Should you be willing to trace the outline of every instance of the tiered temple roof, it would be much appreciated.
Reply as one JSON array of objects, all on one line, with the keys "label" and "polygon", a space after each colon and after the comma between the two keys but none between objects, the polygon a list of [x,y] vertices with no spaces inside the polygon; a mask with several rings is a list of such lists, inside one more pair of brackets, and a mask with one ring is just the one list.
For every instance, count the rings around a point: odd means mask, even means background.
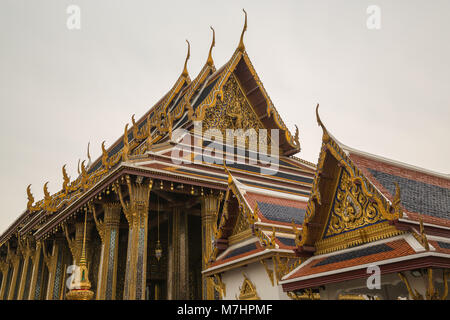
[{"label": "tiered temple roof", "polygon": [[[252,212],[258,206],[255,218],[249,225],[251,232],[242,239],[225,245],[237,220],[224,221],[217,229],[222,233],[217,243],[215,256],[209,262],[215,266],[232,258],[240,258],[243,251],[260,250],[279,251],[294,257],[294,226],[300,229],[314,175],[316,165],[292,156],[301,150],[297,132],[293,136],[278,113],[256,72],[245,49],[243,38],[248,23],[245,16],[245,24],[238,47],[228,62],[216,70],[212,56],[212,50],[215,44],[215,30],[207,61],[197,76],[192,81],[187,70],[187,65],[190,54],[190,44],[182,73],[169,91],[146,113],[136,121],[132,115],[132,127],[126,124],[123,135],[107,149],[102,143],[102,155],[96,160],[81,163],[78,177],[73,181],[69,181],[64,165],[62,190],[54,194],[49,194],[46,183],[44,187],[44,199],[35,202],[30,185],[27,189],[28,197],[27,209],[0,237],[0,246],[24,236],[31,236],[36,240],[42,240],[61,230],[62,226],[94,200],[113,191],[113,184],[121,181],[126,174],[161,180],[162,189],[177,192],[181,190],[173,190],[173,184],[183,185],[193,194],[198,195],[208,188],[225,192],[231,195],[241,194],[247,209]],[[173,163],[172,152],[176,145],[172,138],[172,132],[181,127],[193,133],[194,121],[203,121],[207,128],[226,128],[218,121],[225,119],[235,128],[280,129],[279,158],[279,169],[273,174],[261,174],[261,165],[250,162],[248,151],[244,152],[238,163],[232,163],[226,168],[208,158],[194,153],[195,162],[179,164]],[[238,98],[240,109],[232,115],[226,108],[234,106]],[[205,138],[202,149],[212,142]],[[254,243],[249,245],[242,244],[254,239]],[[236,210],[233,214],[243,214]]]},{"label": "tiered temple roof", "polygon": [[450,261],[450,176],[423,169],[353,149],[342,144],[325,128],[317,113],[318,123],[323,127],[323,137],[322,148],[303,227],[296,240],[298,255],[304,257],[302,264],[283,278],[282,284],[285,291],[293,291],[317,287],[322,285],[367,277],[367,267],[374,265],[380,266],[381,274],[385,274],[423,268],[449,268]]}]

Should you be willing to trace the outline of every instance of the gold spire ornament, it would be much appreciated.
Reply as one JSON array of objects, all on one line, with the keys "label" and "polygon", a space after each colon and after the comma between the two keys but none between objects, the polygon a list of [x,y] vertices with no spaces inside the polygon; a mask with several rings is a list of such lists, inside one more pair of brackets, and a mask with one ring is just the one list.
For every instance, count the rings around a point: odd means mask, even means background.
[{"label": "gold spire ornament", "polygon": [[48,181],[44,184],[43,189],[44,197],[44,201],[46,201],[46,202],[51,200],[51,198],[50,194],[48,190],[48,184],[49,182]]},{"label": "gold spire ornament", "polygon": [[90,167],[92,162],[91,160],[90,151],[90,142],[88,142],[87,151],[88,162],[87,167]]},{"label": "gold spire ornament", "polygon": [[70,179],[67,173],[66,168],[66,164],[62,167],[63,181],[62,191],[66,193],[67,195],[68,191],[68,186],[70,182]]},{"label": "gold spire ornament", "polygon": [[214,62],[213,61],[212,54],[212,50],[215,46],[215,31],[213,27],[211,25],[210,27],[213,32],[213,38],[211,46],[209,52],[207,63],[209,66],[213,66]]},{"label": "gold spire ornament", "polygon": [[101,146],[102,148],[102,164],[107,171],[110,167],[108,159],[108,154],[105,147],[105,141],[103,141]]},{"label": "gold spire ornament", "polygon": [[301,145],[300,144],[299,139],[299,130],[297,125],[295,125],[296,130],[295,132],[294,141],[297,146]]},{"label": "gold spire ornament", "polygon": [[86,249],[86,233],[87,215],[87,211],[85,211],[84,227],[83,242],[81,255],[79,264],[79,272],[80,278],[78,283],[75,289],[71,289],[66,296],[68,300],[92,300],[93,296],[94,296],[94,292],[90,290],[91,286],[88,276],[89,271],[87,266]]},{"label": "gold spire ornament", "polygon": [[322,131],[326,131],[326,129],[320,118],[318,111],[319,107],[319,104],[317,104],[316,109],[316,118],[318,125],[324,130]]},{"label": "gold spire ornament", "polygon": [[123,143],[124,145],[122,149],[122,161],[128,161],[129,148],[128,135],[128,123],[127,123],[124,130],[124,134]]},{"label": "gold spire ornament", "polygon": [[188,61],[190,57],[190,44],[188,40],[186,38],[186,41],[188,45],[188,50],[187,57],[186,57],[183,71],[182,76],[184,77],[188,77],[187,64]]},{"label": "gold spire ornament", "polygon": [[238,50],[242,52],[245,51],[245,46],[243,41],[244,33],[246,32],[247,28],[247,14],[244,8],[243,11],[245,15],[245,21],[243,29],[241,34],[240,41],[238,46]]},{"label": "gold spire ornament", "polygon": [[34,200],[35,201],[34,197],[31,192],[31,184],[27,186],[27,200],[28,198],[27,206],[27,210],[29,210],[31,212],[36,211],[36,209],[37,208],[33,207]]}]

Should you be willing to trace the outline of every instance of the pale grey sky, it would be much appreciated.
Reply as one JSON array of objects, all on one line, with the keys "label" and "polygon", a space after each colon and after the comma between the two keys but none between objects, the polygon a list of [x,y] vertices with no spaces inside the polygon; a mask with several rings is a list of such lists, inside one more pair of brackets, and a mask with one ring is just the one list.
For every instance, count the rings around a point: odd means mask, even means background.
[{"label": "pale grey sky", "polygon": [[[186,54],[186,37],[191,43],[191,57],[188,66],[191,77],[195,77],[205,62],[211,40],[210,24],[216,29],[216,46],[213,53],[216,67],[221,67],[230,58],[238,43],[243,24],[242,7],[248,12],[248,28],[245,38],[246,49],[264,85],[282,118],[293,132],[295,123],[299,126],[302,151],[298,156],[316,164],[321,142],[321,131],[316,122],[314,111],[316,103],[320,103],[322,120],[337,139],[351,147],[443,173],[450,173],[449,129],[450,109],[450,0],[418,1],[411,0],[283,1],[169,1],[159,2],[130,0],[124,1],[0,0],[0,122],[2,155],[0,160],[1,194],[0,234],[23,212],[26,206],[26,186],[31,183],[35,200],[42,198],[42,186],[48,180],[51,193],[60,190],[62,182],[61,166],[67,163],[69,175],[75,178],[78,158],[86,159],[87,142],[91,142],[92,159],[100,155],[102,140],[108,146],[119,137],[134,112],[138,119],[170,89],[181,72]],[[66,9],[73,3],[81,8],[81,30],[68,30]],[[381,30],[369,30],[366,25],[368,5],[378,5],[381,10]]]}]

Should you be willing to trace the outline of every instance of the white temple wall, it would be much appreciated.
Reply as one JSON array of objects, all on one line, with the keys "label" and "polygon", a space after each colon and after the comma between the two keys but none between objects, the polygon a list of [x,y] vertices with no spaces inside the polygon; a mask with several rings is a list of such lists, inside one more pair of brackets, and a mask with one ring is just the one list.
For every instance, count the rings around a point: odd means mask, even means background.
[{"label": "white temple wall", "polygon": [[[255,262],[248,265],[224,272],[222,275],[222,280],[226,286],[226,294],[223,300],[233,300],[238,299],[244,279],[243,273],[245,273],[248,279],[255,285],[258,296],[263,300],[283,300],[290,299],[285,292],[283,292],[281,285],[277,285],[275,278],[273,286],[267,273],[263,265],[259,262]],[[267,261],[267,265],[269,269],[273,270],[272,261]]]}]

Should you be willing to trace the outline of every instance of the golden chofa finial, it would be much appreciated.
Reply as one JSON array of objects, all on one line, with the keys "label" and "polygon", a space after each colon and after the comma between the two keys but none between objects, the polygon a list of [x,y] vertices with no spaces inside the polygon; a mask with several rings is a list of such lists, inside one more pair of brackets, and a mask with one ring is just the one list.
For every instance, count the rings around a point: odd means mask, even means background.
[{"label": "golden chofa finial", "polygon": [[188,49],[187,56],[185,60],[184,69],[182,75],[182,76],[187,77],[188,75],[187,67],[187,63],[190,57],[190,44],[188,40],[186,38],[186,41],[188,45]]},{"label": "golden chofa finial", "polygon": [[242,31],[238,48],[238,50],[243,52],[245,50],[245,46],[243,41],[244,33],[246,32],[247,28],[247,14],[244,8],[243,11],[245,15],[245,21],[244,26]]},{"label": "golden chofa finial", "polygon": [[103,141],[101,146],[102,150],[102,164],[107,171],[109,169],[108,154],[105,147],[105,141]]},{"label": "golden chofa finial", "polygon": [[88,162],[87,167],[91,167],[90,166],[92,162],[91,163],[90,148],[90,142],[88,142],[87,150],[87,154]]},{"label": "golden chofa finial", "polygon": [[213,38],[211,46],[209,52],[207,63],[209,66],[213,66],[214,62],[213,61],[212,54],[212,50],[215,46],[215,31],[213,27],[211,25],[210,27],[213,32]]},{"label": "golden chofa finial", "polygon": [[27,198],[28,200],[27,205],[27,209],[31,211],[32,207],[33,209],[34,198],[31,192],[31,185],[32,184],[28,185],[27,190]]},{"label": "golden chofa finial", "polygon": [[67,173],[66,168],[66,163],[62,168],[63,182],[62,191],[66,192],[67,193],[68,186],[70,182],[70,179]]},{"label": "golden chofa finial", "polygon": [[48,181],[44,184],[43,189],[44,195],[44,199],[47,200],[51,199],[50,192],[49,194],[48,188],[48,184],[49,182]]},{"label": "golden chofa finial", "polygon": [[124,144],[122,151],[122,161],[126,162],[127,160],[128,162],[129,149],[128,132],[128,123],[127,123],[124,130],[123,144]]},{"label": "golden chofa finial", "polygon": [[326,131],[326,129],[320,118],[318,111],[319,107],[319,104],[317,104],[316,109],[316,119],[319,126],[321,126],[324,131]]}]

